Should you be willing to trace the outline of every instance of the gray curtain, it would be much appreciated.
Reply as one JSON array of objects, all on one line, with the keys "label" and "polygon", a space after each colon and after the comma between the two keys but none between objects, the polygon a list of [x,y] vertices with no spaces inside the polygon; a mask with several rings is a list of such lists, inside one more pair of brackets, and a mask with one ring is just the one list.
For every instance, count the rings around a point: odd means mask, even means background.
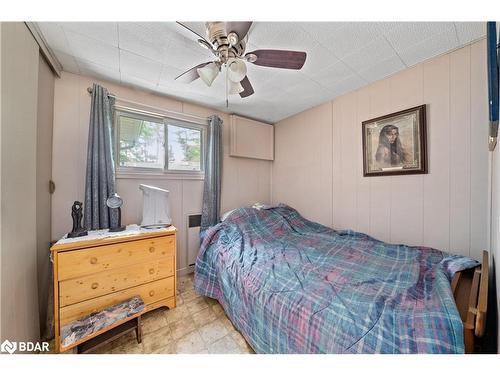
[{"label": "gray curtain", "polygon": [[84,212],[84,226],[89,229],[100,229],[107,228],[117,223],[117,214],[109,209],[106,204],[107,198],[115,192],[115,167],[113,157],[112,129],[114,100],[109,94],[107,90],[98,84],[94,84],[92,94],[89,128],[87,160]]},{"label": "gray curtain", "polygon": [[221,138],[222,130],[222,121],[219,117],[214,115],[209,118],[208,132],[207,139],[207,144],[205,150],[205,170],[203,198],[201,225],[200,231],[202,231],[218,223],[220,215],[221,195],[221,182],[222,160],[222,142]]}]

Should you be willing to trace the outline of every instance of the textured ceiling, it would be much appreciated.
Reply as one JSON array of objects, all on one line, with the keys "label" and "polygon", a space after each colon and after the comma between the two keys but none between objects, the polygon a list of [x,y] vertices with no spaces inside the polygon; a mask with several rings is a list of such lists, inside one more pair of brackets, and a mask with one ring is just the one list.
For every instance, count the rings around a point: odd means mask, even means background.
[{"label": "textured ceiling", "polygon": [[[73,22],[57,23],[39,22],[38,25],[47,43],[66,71],[99,78],[140,88],[273,123],[287,117],[395,73],[432,57],[460,47],[485,36],[485,24],[470,22],[424,22],[410,23],[388,22],[255,22],[249,32],[247,51],[265,48],[300,50],[307,52],[307,60],[301,71],[295,71],[262,67],[248,64],[248,75],[256,94],[244,99],[234,95],[229,97],[229,109],[225,105],[225,88],[223,75],[219,76],[210,88],[199,79],[190,84],[184,84],[174,81],[175,77],[195,65],[211,60],[212,56],[209,51],[202,48],[174,22],[159,23]],[[200,22],[190,22],[192,28],[204,36],[204,24]]]}]

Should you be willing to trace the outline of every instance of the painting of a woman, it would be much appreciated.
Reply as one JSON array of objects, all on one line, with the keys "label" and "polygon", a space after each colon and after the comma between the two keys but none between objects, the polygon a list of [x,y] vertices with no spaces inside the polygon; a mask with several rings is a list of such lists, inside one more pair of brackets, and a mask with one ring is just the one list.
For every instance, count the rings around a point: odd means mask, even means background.
[{"label": "painting of a woman", "polygon": [[375,156],[376,161],[380,168],[395,167],[401,166],[407,162],[407,156],[400,140],[398,127],[389,124],[384,126],[380,131],[379,140],[379,144]]},{"label": "painting of a woman", "polygon": [[425,104],[420,106],[411,108],[362,122],[363,175],[366,177],[370,176],[427,173],[426,128]]}]

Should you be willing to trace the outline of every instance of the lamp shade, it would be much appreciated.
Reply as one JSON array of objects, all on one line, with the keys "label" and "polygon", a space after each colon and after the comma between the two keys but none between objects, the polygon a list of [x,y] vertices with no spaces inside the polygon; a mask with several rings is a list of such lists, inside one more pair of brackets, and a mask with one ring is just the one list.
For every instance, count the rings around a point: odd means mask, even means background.
[{"label": "lamp shade", "polygon": [[201,68],[198,68],[197,71],[202,80],[204,81],[207,86],[211,86],[211,85],[217,76],[219,72],[219,70],[218,66],[214,63],[210,63]]},{"label": "lamp shade", "polygon": [[229,84],[229,88],[228,93],[232,95],[235,95],[240,93],[244,91],[244,89],[240,82],[234,82],[229,80],[228,82]]},{"label": "lamp shade", "polygon": [[246,65],[244,61],[240,59],[231,59],[228,63],[227,69],[228,69],[228,79],[234,82],[240,82],[245,77],[247,73],[247,69]]}]

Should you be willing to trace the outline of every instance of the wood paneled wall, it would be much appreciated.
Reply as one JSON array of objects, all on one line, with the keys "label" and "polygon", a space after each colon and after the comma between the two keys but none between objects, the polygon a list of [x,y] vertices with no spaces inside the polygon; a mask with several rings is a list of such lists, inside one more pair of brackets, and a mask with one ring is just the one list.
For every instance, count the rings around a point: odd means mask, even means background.
[{"label": "wood paneled wall", "polygon": [[[486,46],[484,40],[425,62],[329,102],[279,122],[275,127],[275,158],[272,171],[272,199],[274,203],[283,202],[295,207],[307,217],[338,229],[351,229],[363,232],[388,242],[428,246],[477,258],[488,245],[488,160],[487,141],[488,131]],[[427,104],[429,174],[423,175],[376,177],[363,177],[362,164],[361,121],[415,106]]]}]

